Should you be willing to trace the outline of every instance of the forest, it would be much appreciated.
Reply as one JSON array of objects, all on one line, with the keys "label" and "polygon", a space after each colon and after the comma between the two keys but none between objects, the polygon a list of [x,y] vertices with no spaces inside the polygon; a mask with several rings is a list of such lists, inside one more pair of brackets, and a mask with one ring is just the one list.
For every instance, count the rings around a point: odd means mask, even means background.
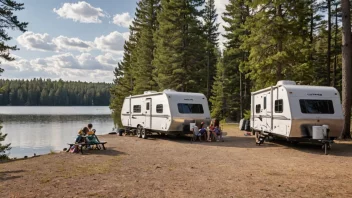
[{"label": "forest", "polygon": [[0,98],[0,105],[3,106],[44,106],[108,106],[110,101],[110,92],[111,84],[105,83],[70,82],[66,82],[62,80],[54,81],[47,79],[47,80],[39,78],[40,79],[24,80],[0,80],[0,86],[2,90]]},{"label": "forest", "polygon": [[[292,80],[304,85],[314,85],[333,86],[342,92],[342,25],[341,0],[326,0],[322,1],[314,0],[230,0],[221,16],[217,14],[214,0],[140,0],[137,4],[134,20],[130,28],[130,35],[129,40],[125,42],[123,59],[118,65],[114,72],[115,76],[114,85],[111,91],[112,97],[110,106],[113,111],[115,120],[119,123],[120,112],[124,97],[131,94],[140,94],[147,90],[161,91],[167,88],[179,91],[204,93],[209,99],[212,117],[236,121],[243,117],[248,116],[250,105],[250,92],[269,86],[275,85],[278,80]],[[219,37],[219,16],[225,22],[223,36],[226,40],[220,44]],[[348,4],[349,9],[351,4],[345,0]],[[350,13],[347,18],[350,22]]]}]

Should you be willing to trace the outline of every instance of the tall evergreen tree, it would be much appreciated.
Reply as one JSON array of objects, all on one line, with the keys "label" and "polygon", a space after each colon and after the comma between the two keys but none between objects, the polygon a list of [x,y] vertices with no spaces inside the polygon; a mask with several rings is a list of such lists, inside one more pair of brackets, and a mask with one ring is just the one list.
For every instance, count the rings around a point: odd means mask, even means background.
[{"label": "tall evergreen tree", "polygon": [[159,23],[159,27],[155,35],[156,47],[153,64],[155,65],[157,74],[156,81],[161,89],[171,88],[180,91],[189,91],[206,92],[206,69],[204,59],[205,42],[202,36],[201,22],[198,19],[202,13],[199,9],[203,4],[205,0],[161,0],[161,11],[157,18]]},{"label": "tall evergreen tree", "polygon": [[138,5],[136,13],[136,17],[141,17],[137,20],[139,20],[140,34],[138,40],[136,44],[136,65],[133,71],[135,80],[135,84],[133,94],[140,94],[147,90],[157,90],[158,87],[155,81],[154,74],[154,70],[155,68],[152,62],[154,58],[153,54],[155,47],[153,36],[158,26],[156,18],[160,7],[160,0],[141,0]]},{"label": "tall evergreen tree", "polygon": [[[24,4],[22,3],[17,3],[16,1],[10,0],[1,0],[0,3],[0,25],[1,23],[0,30],[0,57],[5,60],[10,61],[14,60],[14,58],[10,56],[10,50],[18,50],[17,46],[11,46],[5,43],[6,42],[10,41],[12,39],[6,32],[7,29],[12,29],[12,30],[16,29],[22,31],[20,32],[25,32],[27,27],[28,23],[18,21],[17,16],[14,15],[14,11],[19,11],[24,9]],[[6,157],[5,151],[10,149],[9,144],[5,145],[2,145],[1,142],[5,140],[7,134],[3,134],[0,132],[0,158]],[[1,67],[0,69],[0,74],[4,71]],[[14,95],[16,91],[14,91],[12,97],[16,96]],[[2,128],[0,125],[0,131],[1,129]]]},{"label": "tall evergreen tree", "polygon": [[221,111],[221,118],[228,117],[233,119],[237,119],[243,116],[243,108],[247,108],[250,104],[249,100],[243,100],[244,96],[247,96],[248,90],[245,95],[244,87],[249,87],[249,83],[248,79],[245,79],[244,66],[248,60],[248,50],[240,48],[243,43],[242,38],[248,36],[249,32],[244,25],[250,14],[250,11],[248,6],[244,0],[230,0],[222,17],[226,24],[224,27],[225,31],[224,37],[227,39],[223,56],[222,62],[217,65],[221,72],[222,73],[217,72],[217,76],[213,88],[211,102],[213,103],[212,114],[218,116]]},{"label": "tall evergreen tree", "polygon": [[125,42],[124,49],[124,53],[123,60],[119,63],[117,68],[115,68],[114,73],[115,77],[114,82],[114,86],[110,89],[111,94],[111,98],[110,107],[115,124],[116,122],[121,127],[121,111],[124,100],[124,98],[128,96],[133,94],[134,84],[133,69],[132,60],[132,53],[135,48],[135,43],[130,41],[133,41],[135,36],[132,31],[130,36],[130,40]]},{"label": "tall evergreen tree", "polygon": [[244,39],[243,49],[251,50],[246,67],[253,82],[255,89],[266,87],[275,84],[278,80],[287,79],[297,80],[306,83],[312,81],[311,76],[305,74],[313,73],[307,62],[311,49],[309,44],[308,29],[309,18],[310,14],[309,9],[309,2],[302,0],[278,0],[276,1],[264,0],[254,1],[249,4],[255,13],[250,19],[246,21],[246,29],[250,31],[250,35]]},{"label": "tall evergreen tree", "polygon": [[219,32],[218,31],[219,23],[216,23],[218,15],[216,12],[215,4],[215,0],[207,0],[205,5],[204,18],[204,31],[206,39],[207,72],[207,97],[209,100],[211,92],[211,88],[213,84],[214,79],[213,77],[216,73],[216,65],[217,61],[218,41]]}]

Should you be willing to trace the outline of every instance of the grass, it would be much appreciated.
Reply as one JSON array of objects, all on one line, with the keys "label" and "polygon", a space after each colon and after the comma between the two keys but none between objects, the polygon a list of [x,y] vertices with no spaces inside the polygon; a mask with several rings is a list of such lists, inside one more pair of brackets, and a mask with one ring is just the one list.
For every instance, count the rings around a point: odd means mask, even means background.
[{"label": "grass", "polygon": [[50,155],[55,154],[57,153],[53,150],[50,150],[49,156]]}]

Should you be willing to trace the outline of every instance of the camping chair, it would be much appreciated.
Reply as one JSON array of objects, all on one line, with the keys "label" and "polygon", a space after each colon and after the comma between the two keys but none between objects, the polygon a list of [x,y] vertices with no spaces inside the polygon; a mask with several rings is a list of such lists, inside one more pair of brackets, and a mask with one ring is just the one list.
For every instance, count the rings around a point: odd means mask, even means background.
[{"label": "camping chair", "polygon": [[206,133],[202,134],[200,131],[196,131],[195,133],[194,131],[191,139],[191,142],[193,142],[197,141],[198,138],[201,143],[202,139],[202,136],[206,136]]}]

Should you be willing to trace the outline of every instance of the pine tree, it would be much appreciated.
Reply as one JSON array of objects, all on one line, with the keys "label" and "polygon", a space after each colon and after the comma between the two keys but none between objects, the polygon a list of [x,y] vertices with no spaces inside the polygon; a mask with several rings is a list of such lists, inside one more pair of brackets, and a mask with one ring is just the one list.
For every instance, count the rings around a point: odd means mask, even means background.
[{"label": "pine tree", "polygon": [[218,39],[219,33],[218,31],[219,23],[216,23],[216,22],[218,15],[216,11],[214,0],[207,0],[206,2],[204,14],[204,30],[207,44],[206,42],[207,70],[207,98],[210,98],[211,91],[210,91],[213,84],[214,79],[213,75],[216,75],[216,69],[218,45]]},{"label": "pine tree", "polygon": [[0,124],[0,160],[4,159],[8,159],[7,158],[6,150],[7,151],[11,149],[10,145],[12,144],[2,144],[1,141],[2,143],[5,139],[7,135],[8,134],[3,134],[1,131],[2,127]]},{"label": "pine tree", "polygon": [[[224,27],[226,33],[223,36],[228,40],[225,44],[225,48],[222,61],[217,65],[221,72],[217,72],[216,80],[213,87],[211,101],[213,105],[212,111],[212,115],[219,116],[220,111],[222,115],[218,118],[231,118],[236,120],[242,117],[244,108],[249,108],[250,100],[246,98],[249,91],[244,91],[244,88],[249,88],[249,83],[248,79],[245,79],[243,68],[248,59],[248,50],[240,48],[243,43],[242,37],[248,36],[249,32],[245,29],[244,25],[250,13],[249,7],[244,0],[231,0],[227,6],[223,16],[222,17],[226,24]],[[243,100],[245,98],[248,100]]]},{"label": "pine tree", "polygon": [[147,90],[158,90],[158,87],[155,81],[153,72],[155,67],[152,63],[153,59],[154,59],[153,54],[155,47],[153,36],[155,32],[158,25],[156,19],[160,6],[160,0],[141,0],[138,5],[136,13],[136,17],[141,17],[138,19],[140,28],[138,41],[136,44],[136,65],[134,68],[133,72],[135,80],[135,84],[133,94],[140,94]]},{"label": "pine tree", "polygon": [[[122,127],[121,118],[121,111],[124,100],[127,96],[133,94],[134,83],[132,63],[132,52],[135,48],[135,45],[129,41],[127,41],[124,46],[124,55],[123,60],[119,63],[117,68],[115,68],[114,73],[115,77],[114,82],[115,85],[111,88],[110,93],[111,91],[111,97],[110,108],[112,111],[112,115],[115,123]],[[130,34],[130,41],[135,36],[136,35]]]},{"label": "pine tree", "polygon": [[[17,16],[15,16],[13,12],[15,11],[19,11],[24,9],[24,4],[22,3],[16,3],[15,1],[11,0],[2,0],[4,1],[0,1],[0,12],[2,13],[0,17],[1,21],[0,34],[0,57],[8,61],[12,61],[15,59],[14,58],[10,56],[10,50],[15,51],[13,50],[18,50],[17,46],[11,46],[4,43],[13,39],[7,34],[5,30],[8,29],[17,29],[21,31],[21,32],[25,32],[27,27],[28,23],[18,21]],[[0,73],[4,71],[4,70],[0,68]]]},{"label": "pine tree", "polygon": [[202,36],[201,22],[198,19],[202,13],[198,8],[203,5],[204,1],[202,0],[162,0],[161,3],[162,8],[157,18],[159,25],[159,27],[155,34],[156,49],[154,55],[154,59],[153,63],[156,68],[155,72],[157,75],[156,80],[161,90],[170,88],[180,91],[189,91],[206,92],[206,78],[207,80],[204,58],[205,42]]},{"label": "pine tree", "polygon": [[212,95],[209,100],[211,102],[212,106],[211,113],[211,117],[216,118],[222,119],[225,118],[224,112],[225,110],[224,103],[225,97],[224,88],[225,72],[223,62],[223,58],[219,58],[216,67],[216,74],[214,83],[212,87]]},{"label": "pine tree", "polygon": [[248,5],[256,12],[250,19],[246,21],[246,29],[250,31],[250,35],[244,39],[243,49],[251,50],[246,67],[253,82],[254,89],[257,89],[273,85],[279,80],[286,79],[290,79],[300,81],[304,83],[312,81],[311,76],[305,75],[313,72],[307,63],[311,48],[309,45],[308,28],[310,12],[309,9],[309,2],[305,1],[288,0],[278,0],[276,1],[264,0],[254,1]]}]

